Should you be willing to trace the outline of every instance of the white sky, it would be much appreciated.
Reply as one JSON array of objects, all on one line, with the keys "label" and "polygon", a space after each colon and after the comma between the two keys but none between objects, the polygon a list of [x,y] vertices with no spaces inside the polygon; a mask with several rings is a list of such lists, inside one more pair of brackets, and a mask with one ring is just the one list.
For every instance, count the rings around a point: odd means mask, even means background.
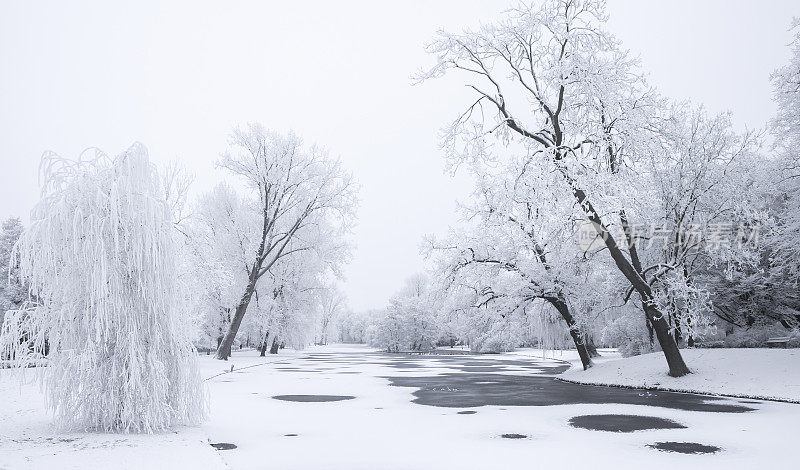
[{"label": "white sky", "polygon": [[[178,157],[196,175],[195,192],[206,190],[223,176],[212,166],[232,125],[253,120],[283,131],[292,128],[307,139],[327,146],[353,172],[361,185],[359,219],[354,236],[357,247],[344,287],[353,309],[378,308],[423,264],[418,250],[422,235],[443,232],[454,222],[455,200],[467,194],[469,185],[444,173],[437,131],[463,107],[469,92],[449,78],[412,87],[409,75],[432,62],[422,48],[439,27],[454,30],[494,19],[511,2],[466,0],[385,2],[165,2],[143,1],[114,6],[106,2],[49,2],[0,0],[0,217],[26,216],[38,197],[38,160],[45,149],[73,158],[86,147],[96,146],[113,155],[137,140],[148,146],[153,160],[160,163]],[[669,96],[703,102],[710,111],[732,110],[739,126],[761,127],[773,112],[768,74],[787,60],[791,16],[800,16],[800,4],[794,1],[660,1],[609,0],[610,28],[643,62],[653,84]]]}]

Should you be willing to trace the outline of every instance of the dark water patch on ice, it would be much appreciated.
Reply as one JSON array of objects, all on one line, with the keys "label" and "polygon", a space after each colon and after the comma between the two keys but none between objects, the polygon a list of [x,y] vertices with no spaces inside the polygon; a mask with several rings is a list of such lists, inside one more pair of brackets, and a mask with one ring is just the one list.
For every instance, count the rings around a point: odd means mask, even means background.
[{"label": "dark water patch on ice", "polygon": [[501,435],[502,438],[511,439],[523,439],[528,437],[527,435],[514,433],[506,433]]},{"label": "dark water patch on ice", "polygon": [[475,414],[478,412],[471,410],[464,410],[466,411],[461,411],[457,412],[457,414],[462,415],[468,415]]},{"label": "dark water patch on ice", "polygon": [[230,443],[211,443],[210,445],[216,449],[217,450],[230,450],[235,449],[238,447],[234,444]]},{"label": "dark water patch on ice", "polygon": [[298,435],[299,434],[291,433],[287,433],[289,434],[284,434],[285,437],[297,437]]},{"label": "dark water patch on ice", "polygon": [[273,399],[296,402],[330,402],[354,399],[354,396],[344,395],[306,395],[299,394],[295,395],[282,395],[272,396]]},{"label": "dark water patch on ice", "polygon": [[721,451],[722,449],[715,446],[689,442],[682,442],[667,441],[663,442],[658,442],[646,446],[648,447],[666,452],[673,452],[685,454],[712,454]]},{"label": "dark water patch on ice", "polygon": [[569,420],[569,424],[574,427],[592,430],[616,432],[631,432],[643,430],[658,429],[682,429],[687,427],[672,420],[657,417],[634,415],[602,414],[604,415],[587,415],[575,416]]},{"label": "dark water patch on ice", "polygon": [[612,403],[655,406],[693,411],[720,412],[734,413],[752,411],[752,408],[730,402],[717,397],[680,393],[580,385],[559,381],[547,376],[474,373],[449,373],[427,377],[386,377],[393,386],[416,388],[413,402],[433,406],[465,408],[483,406],[548,406],[570,404],[601,404]]}]

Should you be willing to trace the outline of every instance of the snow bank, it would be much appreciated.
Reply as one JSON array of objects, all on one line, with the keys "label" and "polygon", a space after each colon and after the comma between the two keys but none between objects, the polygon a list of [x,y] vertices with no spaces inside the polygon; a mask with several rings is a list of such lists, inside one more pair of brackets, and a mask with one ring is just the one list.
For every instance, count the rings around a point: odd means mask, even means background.
[{"label": "snow bank", "polygon": [[681,353],[693,373],[684,377],[674,378],[667,375],[667,367],[663,354],[659,352],[601,363],[586,371],[574,367],[560,376],[562,380],[584,384],[621,386],[730,396],[800,402],[800,350],[796,349],[683,349]]}]

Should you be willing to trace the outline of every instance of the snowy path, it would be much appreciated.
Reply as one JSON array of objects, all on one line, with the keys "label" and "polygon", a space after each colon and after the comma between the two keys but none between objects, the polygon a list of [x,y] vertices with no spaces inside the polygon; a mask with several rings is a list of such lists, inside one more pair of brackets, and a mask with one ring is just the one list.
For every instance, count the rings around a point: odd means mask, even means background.
[{"label": "snowy path", "polygon": [[[791,461],[800,413],[800,405],[716,398],[693,395],[580,386],[556,381],[550,376],[564,370],[563,363],[513,355],[475,356],[390,356],[359,347],[329,346],[298,352],[285,352],[267,359],[271,364],[244,369],[265,360],[246,352],[233,358],[234,372],[208,380],[212,399],[212,416],[204,428],[212,443],[234,443],[238,448],[219,452],[230,468],[329,469],[518,468],[522,465],[556,465],[567,456],[571,464],[605,468],[696,468],[756,468]],[[693,455],[661,452],[647,446],[662,442],[694,443],[723,449],[715,454]],[[615,428],[660,425],[667,428],[622,433],[583,429],[569,425],[574,417],[575,424]],[[208,358],[201,359],[207,378],[227,366]],[[617,417],[612,415],[633,415],[671,420],[670,422]]]}]

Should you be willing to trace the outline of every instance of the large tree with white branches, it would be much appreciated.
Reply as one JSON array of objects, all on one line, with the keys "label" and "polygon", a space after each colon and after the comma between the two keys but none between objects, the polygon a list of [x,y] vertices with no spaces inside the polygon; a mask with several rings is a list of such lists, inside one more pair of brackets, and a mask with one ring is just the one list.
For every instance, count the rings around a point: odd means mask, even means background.
[{"label": "large tree with white branches", "polygon": [[232,308],[232,316],[216,354],[217,359],[227,359],[231,352],[231,347],[259,283],[275,264],[299,252],[313,249],[314,238],[311,234],[322,225],[328,225],[339,231],[347,231],[355,206],[354,184],[349,174],[342,170],[338,160],[331,158],[326,150],[315,145],[307,146],[295,133],[283,134],[267,130],[257,123],[236,129],[231,136],[229,149],[223,155],[218,164],[245,183],[247,190],[244,203],[249,214],[236,235],[242,255],[240,270],[245,277],[238,300]]},{"label": "large tree with white branches", "polygon": [[[597,232],[618,271],[639,296],[646,319],[653,328],[668,363],[670,376],[681,376],[690,372],[683,360],[666,317],[657,304],[651,283],[639,257],[626,209],[636,205],[629,197],[633,176],[626,169],[630,161],[638,158],[629,144],[646,124],[649,111],[657,102],[635,65],[613,36],[604,30],[604,2],[597,0],[549,0],[539,7],[522,6],[511,10],[503,21],[461,34],[442,33],[428,48],[438,61],[431,69],[419,75],[423,80],[455,71],[462,72],[469,86],[477,95],[475,100],[450,128],[445,140],[451,158],[459,161],[488,157],[494,144],[514,143],[524,148],[527,158],[546,162],[548,170],[560,176],[576,207]],[[622,235],[613,233],[611,227],[622,227]]]}]

